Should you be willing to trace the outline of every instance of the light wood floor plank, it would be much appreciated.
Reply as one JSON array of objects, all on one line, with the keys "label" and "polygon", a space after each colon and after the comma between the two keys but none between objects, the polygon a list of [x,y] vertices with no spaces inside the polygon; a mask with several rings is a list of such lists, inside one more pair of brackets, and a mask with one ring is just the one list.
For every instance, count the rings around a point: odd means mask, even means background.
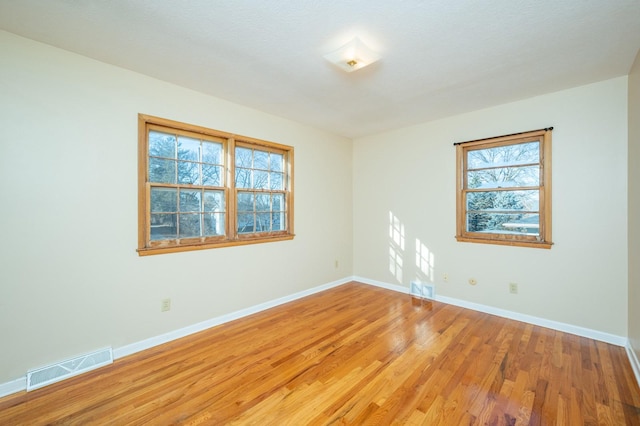
[{"label": "light wood floor plank", "polygon": [[131,425],[152,424],[213,425],[341,425],[345,424],[414,425],[640,425],[640,392],[623,348],[564,333],[432,301],[421,300],[399,293],[354,282],[274,308],[120,359],[111,365],[29,393],[23,392],[0,399],[0,425]]}]

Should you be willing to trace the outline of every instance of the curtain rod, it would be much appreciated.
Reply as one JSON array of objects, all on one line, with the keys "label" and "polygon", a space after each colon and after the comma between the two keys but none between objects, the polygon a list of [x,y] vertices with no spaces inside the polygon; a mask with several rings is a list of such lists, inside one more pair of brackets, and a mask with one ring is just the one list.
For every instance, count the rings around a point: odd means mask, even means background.
[{"label": "curtain rod", "polygon": [[454,142],[453,144],[454,146],[468,143],[481,141],[491,139],[495,139],[504,137],[508,137],[535,132],[542,131],[549,131],[553,130],[553,127],[549,127],[547,128],[540,129],[529,131],[516,133],[499,136],[493,137],[484,138],[480,139],[461,142]]}]

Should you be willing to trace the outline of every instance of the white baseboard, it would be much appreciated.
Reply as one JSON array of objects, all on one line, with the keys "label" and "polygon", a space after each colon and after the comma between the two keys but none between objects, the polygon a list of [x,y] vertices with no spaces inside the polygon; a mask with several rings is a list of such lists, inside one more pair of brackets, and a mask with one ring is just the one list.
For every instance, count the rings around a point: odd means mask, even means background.
[{"label": "white baseboard", "polygon": [[25,376],[5,383],[0,383],[0,397],[6,396],[15,393],[26,390],[27,384],[26,374]]},{"label": "white baseboard", "polygon": [[[310,295],[332,288],[339,286],[352,281],[352,277],[347,277],[340,280],[315,287],[273,300],[214,318],[157,336],[117,348],[113,349],[113,358],[116,359],[178,339],[200,331],[253,314]],[[25,376],[6,383],[0,383],[0,397],[26,390],[27,381]]]},{"label": "white baseboard", "polygon": [[637,382],[640,387],[640,362],[629,340],[625,346],[627,353],[628,357],[634,373]]},{"label": "white baseboard", "polygon": [[[457,306],[506,318],[565,332],[583,337],[590,338],[623,347],[627,345],[627,338],[620,336],[586,328],[533,316],[489,306],[436,294],[435,300],[440,302]],[[386,283],[355,276],[352,280],[404,293],[409,293],[409,287]]]}]

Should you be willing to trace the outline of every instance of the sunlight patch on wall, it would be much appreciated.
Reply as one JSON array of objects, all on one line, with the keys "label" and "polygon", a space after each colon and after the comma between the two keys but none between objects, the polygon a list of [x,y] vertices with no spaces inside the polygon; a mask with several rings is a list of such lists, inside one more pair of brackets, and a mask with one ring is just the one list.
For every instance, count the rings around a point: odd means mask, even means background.
[{"label": "sunlight patch on wall", "polygon": [[402,254],[398,251],[392,247],[390,247],[389,254],[390,258],[389,265],[389,270],[393,276],[397,279],[398,282],[402,283],[402,271],[403,263]]},{"label": "sunlight patch on wall", "polygon": [[389,271],[399,283],[402,283],[403,275],[403,258],[405,247],[405,228],[399,219],[391,212],[389,212],[389,238],[390,242],[389,249]]},{"label": "sunlight patch on wall", "polygon": [[389,231],[389,235],[393,244],[395,244],[400,250],[404,251],[405,247],[405,229],[404,225],[400,221],[392,212],[389,212],[389,218],[390,222]]},{"label": "sunlight patch on wall", "polygon": [[428,247],[421,242],[420,239],[416,239],[416,258],[417,274],[418,278],[422,281],[434,282],[434,254],[428,248]]}]

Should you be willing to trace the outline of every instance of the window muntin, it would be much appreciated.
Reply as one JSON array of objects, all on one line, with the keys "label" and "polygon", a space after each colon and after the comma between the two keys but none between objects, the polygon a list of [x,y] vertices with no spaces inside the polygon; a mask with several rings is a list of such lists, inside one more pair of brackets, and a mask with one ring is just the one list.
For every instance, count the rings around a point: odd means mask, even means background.
[{"label": "window muntin", "polygon": [[551,244],[551,172],[550,167],[551,129],[515,135],[457,144],[458,170],[458,200],[457,239],[460,241],[532,246],[549,248]]},{"label": "window muntin", "polygon": [[233,135],[222,132],[149,116],[139,115],[139,243],[138,252],[142,255],[289,239],[293,238],[292,219],[293,147]]}]

